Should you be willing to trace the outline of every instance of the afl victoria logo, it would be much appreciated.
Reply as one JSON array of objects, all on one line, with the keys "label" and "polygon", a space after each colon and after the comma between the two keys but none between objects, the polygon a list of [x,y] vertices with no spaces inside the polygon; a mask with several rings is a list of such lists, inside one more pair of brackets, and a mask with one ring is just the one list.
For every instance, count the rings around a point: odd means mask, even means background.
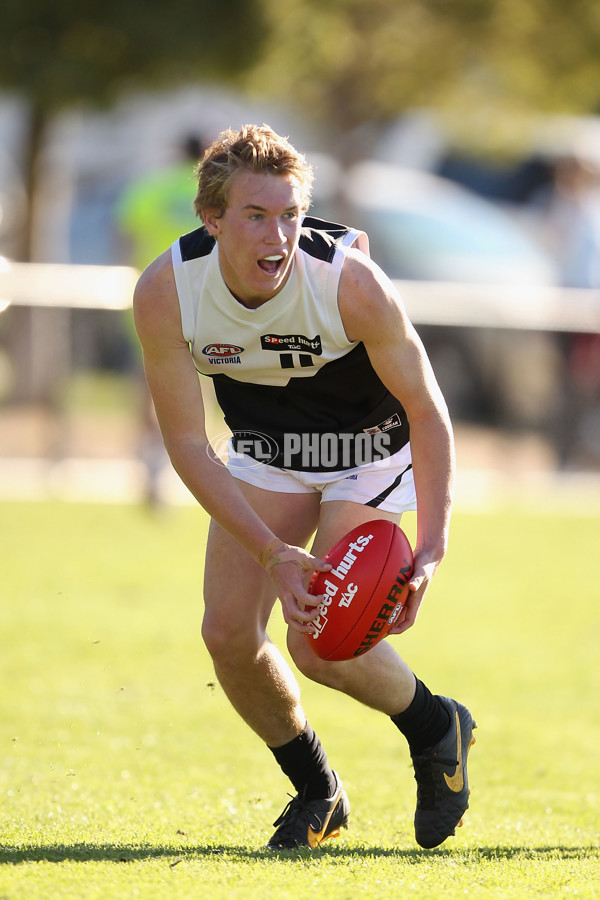
[{"label": "afl victoria logo", "polygon": [[203,354],[212,357],[222,358],[235,356],[243,352],[244,348],[235,345],[223,343],[213,343],[205,346],[202,351]]}]

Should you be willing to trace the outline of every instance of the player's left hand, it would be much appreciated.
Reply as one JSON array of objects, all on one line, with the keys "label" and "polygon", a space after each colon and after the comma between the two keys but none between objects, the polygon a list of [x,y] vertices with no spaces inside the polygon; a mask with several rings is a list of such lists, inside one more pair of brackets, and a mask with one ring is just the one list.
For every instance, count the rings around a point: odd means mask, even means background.
[{"label": "player's left hand", "polygon": [[389,634],[400,634],[412,627],[416,622],[422,601],[440,562],[439,558],[432,559],[431,555],[425,551],[415,550],[413,569],[413,573],[409,582],[409,593],[402,612],[390,630]]}]

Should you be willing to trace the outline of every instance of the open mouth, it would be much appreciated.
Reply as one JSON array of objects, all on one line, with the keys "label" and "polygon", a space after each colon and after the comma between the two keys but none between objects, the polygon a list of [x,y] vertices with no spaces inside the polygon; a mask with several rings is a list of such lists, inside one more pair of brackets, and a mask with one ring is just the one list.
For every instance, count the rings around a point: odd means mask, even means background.
[{"label": "open mouth", "polygon": [[259,260],[258,264],[263,271],[270,275],[274,275],[277,273],[283,262],[284,258],[282,254],[276,254]]}]

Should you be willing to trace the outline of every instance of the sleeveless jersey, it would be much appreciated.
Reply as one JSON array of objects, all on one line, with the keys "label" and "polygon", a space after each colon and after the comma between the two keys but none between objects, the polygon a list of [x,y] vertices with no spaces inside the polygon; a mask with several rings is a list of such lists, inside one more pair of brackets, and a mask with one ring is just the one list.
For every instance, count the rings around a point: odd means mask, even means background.
[{"label": "sleeveless jersey", "polygon": [[188,343],[198,372],[213,379],[216,396],[232,434],[235,449],[249,454],[262,462],[294,470],[321,471],[346,469],[379,459],[399,450],[410,439],[407,419],[401,404],[384,386],[371,365],[363,343],[348,341],[338,308],[339,279],[347,251],[361,232],[306,216],[288,281],[277,295],[256,309],[247,309],[232,296],[221,275],[216,242],[203,226],[177,240],[171,248],[184,337]]}]

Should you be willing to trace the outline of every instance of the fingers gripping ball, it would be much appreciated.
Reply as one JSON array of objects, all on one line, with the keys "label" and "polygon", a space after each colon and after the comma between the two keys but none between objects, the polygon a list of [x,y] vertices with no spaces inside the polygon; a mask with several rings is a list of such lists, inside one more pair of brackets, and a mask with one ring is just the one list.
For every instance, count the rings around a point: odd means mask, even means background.
[{"label": "fingers gripping ball", "polygon": [[325,600],[318,609],[318,615],[313,621],[313,632],[305,635],[311,649],[321,658],[328,660],[348,660],[362,655],[386,636],[401,612],[409,592],[408,583],[413,571],[413,555],[409,541],[400,527],[387,520],[373,520],[353,529],[323,557],[334,567],[329,572],[313,574],[308,589],[313,595],[324,594]]}]

